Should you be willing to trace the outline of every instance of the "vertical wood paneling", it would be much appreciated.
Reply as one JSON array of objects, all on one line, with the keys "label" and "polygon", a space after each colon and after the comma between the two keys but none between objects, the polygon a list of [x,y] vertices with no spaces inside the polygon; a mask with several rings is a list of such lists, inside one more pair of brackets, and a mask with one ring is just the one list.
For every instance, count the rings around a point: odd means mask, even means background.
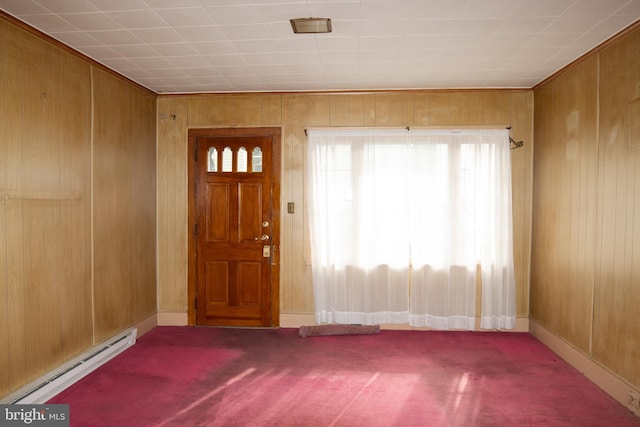
[{"label": "vertical wood paneling", "polygon": [[640,173],[640,162],[638,151],[634,146],[638,142],[632,140],[634,126],[639,122],[635,106],[640,100],[640,62],[637,57],[640,46],[640,30],[636,31],[600,53],[600,87],[599,171],[598,182],[601,192],[598,197],[598,255],[596,265],[595,298],[593,336],[593,357],[636,385],[640,387],[640,369],[637,364],[640,357],[640,323],[637,318],[637,308],[640,304],[640,278],[637,267],[640,263],[640,213],[637,202],[640,198],[640,188],[637,177]]},{"label": "vertical wood paneling", "polygon": [[359,127],[364,126],[365,122],[365,106],[364,97],[355,95],[348,95],[349,103],[349,126],[355,127]]},{"label": "vertical wood paneling", "polygon": [[350,122],[350,100],[348,96],[338,95],[330,95],[330,122],[332,127],[338,127],[349,126]]},{"label": "vertical wood paneling", "polygon": [[590,340],[593,279],[593,252],[587,251],[584,244],[595,233],[595,199],[588,196],[595,187],[596,154],[597,104],[597,60],[593,58],[577,66],[574,72],[561,76],[546,89],[547,93],[536,92],[536,139],[534,183],[534,222],[532,264],[536,267],[532,272],[532,316],[567,339],[583,351],[589,351]]},{"label": "vertical wood paneling", "polygon": [[[51,90],[52,82],[58,79],[59,68],[50,47],[34,40],[32,55],[37,59],[27,70],[27,77],[31,83],[30,88],[26,93],[27,101],[22,126],[29,129],[27,138],[22,141],[21,166],[23,179],[22,196],[24,201],[23,221],[24,242],[27,252],[24,260],[25,276],[24,288],[27,311],[25,318],[25,330],[30,332],[25,336],[26,365],[40,368],[33,374],[40,375],[46,371],[46,356],[56,355],[54,363],[59,363],[62,351],[51,337],[60,337],[60,319],[51,308],[60,304],[56,295],[55,273],[49,251],[54,251],[49,236],[56,240],[56,235],[48,235],[47,230],[54,230],[54,206],[56,202],[55,168],[59,163],[55,138],[46,147],[41,143],[50,137],[47,133],[55,134],[55,123],[51,105],[55,95]],[[41,125],[29,126],[29,123],[49,124],[45,127]],[[44,73],[46,63],[48,73]],[[52,334],[46,333],[50,327]],[[43,151],[49,155],[43,156]]]},{"label": "vertical wood paneling", "polygon": [[[0,357],[0,395],[8,394],[92,347],[96,343],[156,312],[155,229],[155,96],[106,72],[98,73],[97,91],[92,92],[92,66],[85,59],[62,50],[32,33],[0,18],[0,117],[4,118],[0,123],[0,314],[0,344],[5,350]],[[97,269],[92,271],[92,196],[96,201],[96,250]],[[99,127],[94,130],[99,140],[92,141],[92,100],[96,101]],[[96,182],[100,195],[92,194],[92,160],[95,160]],[[100,328],[94,330],[93,307],[99,317]],[[92,276],[98,285],[94,295]],[[97,156],[92,159],[92,142]]]},{"label": "vertical wood paneling", "polygon": [[260,97],[261,101],[261,106],[260,110],[261,114],[261,125],[266,126],[276,126],[282,124],[282,112],[281,97],[277,95],[264,95]]},{"label": "vertical wood paneling", "polygon": [[378,113],[376,107],[376,94],[371,94],[369,95],[363,95],[364,99],[364,126],[376,126],[378,121]]},{"label": "vertical wood paneling", "polygon": [[533,231],[531,271],[531,317],[630,384],[640,388],[640,323],[637,319],[637,309],[640,305],[640,182],[640,153],[634,147],[634,127],[640,119],[633,105],[640,100],[640,30],[636,29],[535,89],[535,125],[536,145],[534,163]]},{"label": "vertical wood paneling", "polygon": [[[156,96],[133,88],[133,123],[132,127],[133,171],[133,182],[128,184],[134,201],[130,208],[135,211],[136,223],[134,227],[137,231],[134,246],[134,265],[132,269],[132,274],[139,284],[134,289],[131,324],[142,320],[157,310],[156,227]],[[185,187],[187,181],[181,181]]]},{"label": "vertical wood paneling", "polygon": [[[207,97],[197,97],[192,99],[188,113],[189,121],[193,126],[201,126],[199,127],[209,126],[224,122],[224,111],[220,108],[215,108]],[[163,120],[168,120],[170,116],[166,116]],[[217,116],[212,110],[219,112]],[[182,119],[184,122],[185,118],[183,115]]]},{"label": "vertical wood paneling", "polygon": [[89,65],[77,57],[69,55],[61,55],[61,81],[57,83],[56,108],[57,138],[61,148],[60,158],[61,186],[63,198],[60,215],[62,222],[60,229],[60,241],[64,243],[59,252],[62,260],[59,264],[62,270],[61,283],[63,287],[61,292],[63,315],[64,344],[66,356],[79,354],[92,345],[92,332],[91,273],[91,169],[90,165],[91,157],[90,143],[91,139],[91,84]]},{"label": "vertical wood paneling", "polygon": [[[511,151],[512,169],[512,196],[514,244],[514,265],[517,276],[515,281],[520,284],[516,302],[517,312],[521,315],[528,315],[529,309],[529,283],[530,261],[531,221],[532,158],[533,154],[533,140],[530,140],[521,147]],[[515,93],[511,95],[512,115],[509,123],[512,127],[511,136],[517,141],[524,141],[532,134],[533,120],[533,105],[531,101],[531,95],[527,93]]]},{"label": "vertical wood paneling", "polygon": [[415,126],[429,126],[430,110],[430,103],[429,94],[424,94],[420,93],[413,96],[413,102],[414,122]]},{"label": "vertical wood paneling", "polygon": [[[168,98],[158,98],[158,148],[157,161],[158,257],[158,303],[160,311],[185,311],[187,302],[187,285],[186,281],[188,260],[187,255],[187,210],[183,208],[187,203],[186,165],[187,159],[186,127],[188,122],[188,114],[192,113],[189,103],[183,98],[175,98],[170,103]],[[194,104],[199,105],[204,100],[205,105],[222,108],[222,102],[218,103],[203,97]],[[223,116],[214,109],[209,110],[212,123],[218,124],[218,118]]]},{"label": "vertical wood paneling", "polygon": [[505,92],[491,91],[489,92],[483,92],[482,109],[482,124],[485,126],[503,126],[509,123],[512,110],[511,109],[511,92]]},{"label": "vertical wood paneling", "polygon": [[[6,120],[0,120],[0,127],[0,314],[0,347],[9,348],[10,341],[9,320],[9,294],[8,271],[8,220],[7,213],[8,199],[6,192],[9,180],[9,152],[7,138]],[[10,91],[7,85],[8,74],[7,69],[7,24],[0,19],[0,93],[6,94]],[[2,351],[0,355],[0,372],[7,373],[6,378],[0,385],[0,395],[11,386],[12,380],[9,374],[10,368],[10,356],[8,351]],[[0,117],[7,117],[6,104],[6,98],[0,95]]]},{"label": "vertical wood paneling", "polygon": [[[283,205],[290,201],[296,204],[296,214],[281,213],[280,301],[282,313],[313,313],[313,301],[311,279],[307,256],[308,250],[304,205],[305,128],[336,126],[398,126],[459,125],[512,124],[512,135],[525,141],[526,148],[514,155],[514,187],[519,192],[514,200],[516,258],[518,315],[528,315],[528,271],[530,236],[530,222],[532,159],[532,93],[528,91],[449,91],[422,93],[328,94],[304,94],[252,96],[242,95],[205,95],[178,97],[159,97],[158,176],[159,311],[186,312],[186,259],[187,236],[181,231],[186,229],[186,204],[175,203],[185,198],[181,187],[176,189],[175,182],[186,175],[186,161],[174,161],[186,144],[187,127],[232,126],[256,126],[267,122],[282,126],[283,163],[281,193]],[[189,110],[188,119],[181,121],[178,113],[176,120],[162,119],[164,113]],[[234,105],[240,105],[248,112],[246,117],[239,117]],[[220,115],[218,109],[224,110],[224,122],[215,121]],[[198,113],[197,108],[207,108],[207,113]],[[211,118],[211,123],[202,122],[206,116]]]},{"label": "vertical wood paneling", "polygon": [[90,243],[90,134],[91,122],[89,65],[77,57],[64,53],[33,35],[0,20],[0,75],[2,80],[1,105],[3,121],[0,142],[0,200],[0,282],[3,296],[0,300],[2,316],[0,335],[7,357],[0,360],[0,396],[16,389],[92,346]]},{"label": "vertical wood paneling", "polygon": [[22,65],[29,56],[29,52],[33,51],[32,40],[23,33],[6,24],[3,28],[6,43],[4,47],[5,55],[1,58],[6,71],[6,78],[3,91],[5,103],[4,137],[0,142],[3,148],[4,169],[3,191],[4,197],[4,224],[6,264],[5,278],[6,288],[6,304],[3,308],[6,317],[7,345],[12,351],[7,352],[7,364],[3,368],[1,391],[6,392],[13,390],[34,377],[28,370],[26,363],[25,318],[26,314],[24,258],[25,250],[23,217],[24,201],[21,197],[22,181],[21,167],[22,159],[21,150],[23,123],[22,116],[26,101],[23,92],[28,86],[28,70],[22,71]]},{"label": "vertical wood paneling", "polygon": [[429,111],[428,126],[449,126],[451,123],[450,118],[451,110],[450,106],[451,98],[451,93],[433,93],[429,95]]},{"label": "vertical wood paneling", "polygon": [[450,113],[449,112],[450,120],[450,125],[454,126],[457,125],[466,125],[469,123],[468,100],[468,93],[454,93],[450,95],[451,102]]},{"label": "vertical wood paneling", "polygon": [[640,385],[640,364],[636,362],[640,359],[640,322],[631,320],[640,304],[640,55],[635,54],[640,50],[640,31],[635,31],[629,38],[624,54],[630,71],[626,79],[627,93],[629,97],[627,105],[629,131],[628,135],[629,151],[629,161],[631,166],[630,180],[634,193],[629,205],[630,210],[629,215],[633,215],[633,221],[627,222],[631,225],[628,237],[632,242],[628,251],[630,270],[630,280],[625,283],[624,294],[632,296],[625,300],[625,313],[630,317],[625,326],[625,337],[633,337],[628,340],[622,360],[622,370],[624,378],[631,378],[634,384]]},{"label": "vertical wood paneling", "polygon": [[101,94],[94,101],[93,187],[94,191],[93,201],[94,217],[93,235],[95,245],[94,260],[95,330],[96,342],[101,341],[115,331],[123,329],[131,317],[129,293],[133,286],[130,277],[129,264],[120,262],[121,256],[128,260],[133,256],[127,238],[135,233],[132,222],[126,211],[127,204],[131,202],[129,192],[124,188],[131,177],[130,164],[133,161],[124,155],[127,151],[127,145],[132,142],[128,133],[131,125],[129,118],[131,95],[116,79],[98,70],[93,71],[93,84],[95,92]]},{"label": "vertical wood paneling", "polygon": [[139,89],[103,71],[95,69],[93,74],[95,95],[94,108],[94,256],[95,340],[101,341],[154,312],[156,307],[155,248],[155,98],[138,95]]}]

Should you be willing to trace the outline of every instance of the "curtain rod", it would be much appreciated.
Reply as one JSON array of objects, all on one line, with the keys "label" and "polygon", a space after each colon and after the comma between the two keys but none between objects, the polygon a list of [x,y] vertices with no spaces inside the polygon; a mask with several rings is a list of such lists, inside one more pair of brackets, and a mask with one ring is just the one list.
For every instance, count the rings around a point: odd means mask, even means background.
[{"label": "curtain rod", "polygon": [[[523,140],[519,141],[515,141],[509,134],[509,139],[511,147],[509,148],[513,149],[522,147],[524,145],[524,141]],[[305,136],[308,136],[308,130],[309,129],[305,128],[304,129]],[[411,129],[408,125],[402,129],[406,129],[408,131],[412,130]],[[506,128],[507,130],[511,130],[512,126],[507,126]],[[383,129],[389,129],[387,128],[380,128]],[[376,128],[372,128],[370,129],[374,129]]]},{"label": "curtain rod", "polygon": [[[519,148],[523,146],[524,145],[524,141],[523,140],[519,141],[515,141],[509,134],[509,140],[511,145],[511,149]],[[507,130],[511,130],[512,127],[511,126],[507,126],[506,128]]]}]

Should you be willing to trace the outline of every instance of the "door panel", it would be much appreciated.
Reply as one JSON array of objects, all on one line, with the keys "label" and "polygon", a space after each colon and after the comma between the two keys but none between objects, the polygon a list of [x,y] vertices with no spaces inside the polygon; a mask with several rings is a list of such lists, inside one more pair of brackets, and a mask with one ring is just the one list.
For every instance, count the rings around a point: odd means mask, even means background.
[{"label": "door panel", "polygon": [[260,185],[239,183],[239,189],[238,222],[239,228],[238,233],[240,242],[253,242],[255,238],[264,234],[260,223],[254,220],[262,217],[262,186]]},{"label": "door panel", "polygon": [[207,235],[207,239],[212,242],[216,241],[221,242],[227,242],[230,236],[229,229],[229,218],[230,190],[228,184],[224,183],[222,184],[212,184],[208,185],[207,198],[209,202],[208,207],[208,211],[206,215],[207,221],[206,227]]},{"label": "door panel", "polygon": [[272,269],[271,249],[273,216],[271,150],[272,138],[268,136],[230,137],[223,136],[215,137],[202,136],[197,138],[195,143],[197,156],[195,171],[196,178],[195,218],[198,229],[196,248],[196,323],[202,325],[261,326],[271,326],[271,291]]}]

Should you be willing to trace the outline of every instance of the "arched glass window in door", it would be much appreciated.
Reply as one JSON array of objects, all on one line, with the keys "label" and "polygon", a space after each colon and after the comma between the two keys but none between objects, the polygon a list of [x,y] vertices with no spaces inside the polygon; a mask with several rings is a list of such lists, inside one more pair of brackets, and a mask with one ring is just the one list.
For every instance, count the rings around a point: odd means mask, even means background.
[{"label": "arched glass window in door", "polygon": [[233,170],[233,156],[232,151],[230,147],[225,147],[222,154],[222,172],[232,172]]},{"label": "arched glass window in door", "polygon": [[241,147],[238,149],[237,156],[237,165],[236,172],[247,172],[247,151],[245,147]]},{"label": "arched glass window in door", "polygon": [[262,172],[262,152],[260,148],[261,147],[255,147],[252,151],[252,172]]},{"label": "arched glass window in door", "polygon": [[218,153],[216,148],[214,147],[210,147],[208,153],[208,166],[207,171],[210,172],[217,172],[218,170],[217,164],[218,160]]}]

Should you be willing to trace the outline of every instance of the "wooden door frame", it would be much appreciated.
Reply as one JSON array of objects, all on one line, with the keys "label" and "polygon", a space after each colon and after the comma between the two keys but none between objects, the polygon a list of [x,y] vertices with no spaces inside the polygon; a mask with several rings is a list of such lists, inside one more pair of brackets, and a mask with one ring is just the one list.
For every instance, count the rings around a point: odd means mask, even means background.
[{"label": "wooden door frame", "polygon": [[281,192],[281,136],[282,132],[280,127],[238,127],[230,128],[202,128],[188,129],[188,281],[188,325],[196,325],[196,309],[197,261],[196,257],[197,249],[197,242],[195,237],[196,219],[196,205],[195,195],[196,183],[195,142],[198,137],[212,136],[217,137],[272,137],[272,241],[271,284],[271,326],[279,326],[280,300],[279,296],[280,284],[280,252]]}]

